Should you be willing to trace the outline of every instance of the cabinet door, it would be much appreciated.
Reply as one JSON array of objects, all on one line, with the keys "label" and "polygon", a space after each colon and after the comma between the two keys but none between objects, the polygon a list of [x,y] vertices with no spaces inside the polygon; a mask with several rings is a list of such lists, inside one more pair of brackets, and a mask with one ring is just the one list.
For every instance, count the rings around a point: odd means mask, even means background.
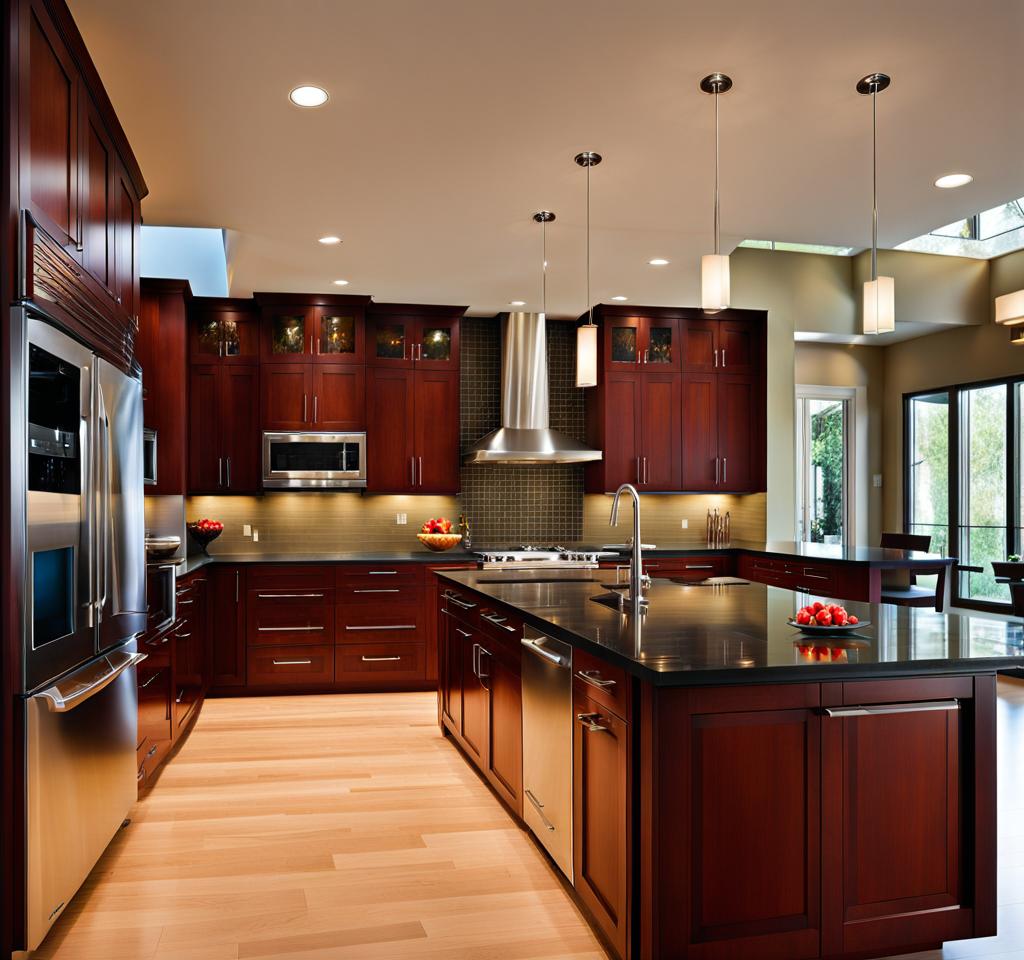
[{"label": "cabinet door", "polygon": [[261,358],[263,363],[293,363],[297,361],[310,359],[314,355],[315,339],[314,326],[311,309],[306,306],[265,308],[263,312],[263,329]]},{"label": "cabinet door", "polygon": [[674,318],[645,318],[642,341],[643,355],[642,360],[647,369],[659,371],[678,371],[681,366],[681,353],[679,339],[679,327],[680,321]]},{"label": "cabinet door", "polygon": [[460,323],[458,318],[446,318],[434,319],[423,317],[417,322],[414,349],[416,367],[423,369],[454,371],[459,370],[459,341]]},{"label": "cabinet door", "polygon": [[756,378],[722,373],[717,378],[718,410],[717,422],[718,430],[718,453],[720,460],[720,481],[717,489],[725,491],[752,491],[755,487],[754,441],[758,416],[762,415],[757,406],[755,390]]},{"label": "cabinet door", "polygon": [[312,429],[313,384],[312,368],[309,363],[275,363],[262,366],[262,426],[264,430],[283,431]]},{"label": "cabinet door", "polygon": [[362,364],[364,360],[364,324],[361,311],[324,307],[317,307],[313,309],[314,327],[314,361],[336,364]]},{"label": "cabinet door", "polygon": [[416,459],[416,491],[420,493],[458,493],[461,474],[459,438],[459,374],[429,370],[416,370],[415,375],[415,415],[414,452]]},{"label": "cabinet door", "polygon": [[114,268],[114,294],[119,305],[133,318],[138,319],[139,278],[138,247],[141,224],[141,208],[132,183],[122,165],[118,163],[115,172],[112,201],[114,206],[113,225]]},{"label": "cabinet door", "polygon": [[194,310],[189,320],[189,363],[240,363],[251,364],[259,361],[259,318],[256,313],[229,309],[204,309],[200,307]]},{"label": "cabinet door", "polygon": [[763,327],[748,320],[720,320],[719,324],[720,370],[725,373],[747,375],[752,375],[758,372],[759,344]]},{"label": "cabinet door", "polygon": [[630,753],[628,724],[574,688],[573,713],[576,718],[573,741],[573,786],[574,886],[580,898],[621,957],[626,957],[629,932],[629,888],[630,884],[629,845],[629,775]]},{"label": "cabinet door", "polygon": [[608,372],[605,378],[605,412],[604,479],[605,491],[614,491],[622,483],[639,484],[641,476],[641,451],[640,418],[642,406],[641,379],[638,372]]},{"label": "cabinet door", "polygon": [[683,349],[682,364],[684,372],[699,373],[713,373],[719,368],[719,321],[712,319],[688,319],[683,322]]},{"label": "cabinet door", "polygon": [[[823,954],[858,953],[889,954],[912,943],[935,942],[973,937],[972,895],[961,888],[974,866],[966,862],[961,826],[970,824],[971,792],[966,794],[971,746],[965,732],[971,729],[970,678],[964,678],[968,696],[957,709],[905,712],[914,705],[905,699],[915,683],[923,700],[955,703],[956,689],[941,689],[958,681],[889,681],[844,684],[844,704],[860,706],[861,690],[875,715],[826,717],[823,721],[823,809],[835,819],[823,833],[825,936]],[[887,686],[895,703],[884,704]]]},{"label": "cabinet door", "polygon": [[21,5],[22,16],[20,50],[21,125],[20,184],[21,202],[52,237],[78,260],[80,229],[78,202],[79,194],[79,98],[81,85],[76,67],[42,0],[32,0]]},{"label": "cabinet door", "polygon": [[461,729],[463,744],[470,755],[481,769],[486,769],[486,757],[489,711],[488,692],[478,672],[480,645],[476,633],[466,630],[460,623],[455,623],[452,631],[462,652],[460,657],[462,685],[462,722]]},{"label": "cabinet door", "polygon": [[221,414],[220,381],[216,367],[194,366],[189,369],[188,405],[189,417],[188,446],[188,485],[190,493],[204,493],[221,492],[224,479],[221,446]]},{"label": "cabinet door", "polygon": [[488,743],[485,774],[498,794],[521,816],[522,812],[522,695],[519,659],[501,644],[485,639],[478,655],[478,668],[488,689]]},{"label": "cabinet door", "polygon": [[261,449],[258,411],[253,399],[259,395],[259,369],[254,365],[244,366],[240,364],[221,368],[219,374],[221,381],[221,450],[225,460],[224,486],[227,492],[237,494],[259,492],[261,485]]},{"label": "cabinet door", "polygon": [[367,318],[366,326],[367,332],[366,359],[367,364],[378,367],[409,368],[413,367],[418,323],[418,318],[413,316],[389,315]]},{"label": "cabinet door", "polygon": [[641,394],[641,490],[674,491],[681,489],[681,467],[680,460],[681,438],[681,386],[680,375],[676,373],[651,373],[649,367],[640,378]]},{"label": "cabinet door", "polygon": [[441,710],[448,718],[455,730],[461,735],[462,725],[462,638],[455,633],[456,622],[449,615],[438,612],[438,624],[440,648],[440,669],[443,675],[441,682],[442,697]]},{"label": "cabinet door", "polygon": [[641,317],[609,317],[603,322],[604,351],[604,367],[606,371],[622,371],[636,368],[641,363],[643,350],[642,338],[644,322]]},{"label": "cabinet door", "polygon": [[686,491],[711,491],[717,489],[720,473],[718,454],[718,378],[714,373],[684,375],[682,381],[682,489]]},{"label": "cabinet door", "polygon": [[370,367],[367,371],[366,409],[367,417],[367,489],[372,492],[409,492],[414,490],[414,451],[415,383],[413,370]]},{"label": "cabinet door", "polygon": [[113,223],[114,205],[111,201],[111,190],[116,159],[114,149],[97,110],[88,96],[83,96],[82,127],[81,187],[80,200],[82,227],[82,264],[105,287],[114,293],[114,236]]},{"label": "cabinet door", "polygon": [[245,614],[243,572],[241,568],[215,564],[208,568],[208,585],[210,601],[209,632],[210,664],[210,684],[214,687],[236,687],[245,685],[246,671]]},{"label": "cabinet door", "polygon": [[365,371],[363,365],[345,364],[321,364],[314,365],[312,373],[312,392],[313,398],[312,421],[313,429],[319,431],[361,431],[365,429]]}]

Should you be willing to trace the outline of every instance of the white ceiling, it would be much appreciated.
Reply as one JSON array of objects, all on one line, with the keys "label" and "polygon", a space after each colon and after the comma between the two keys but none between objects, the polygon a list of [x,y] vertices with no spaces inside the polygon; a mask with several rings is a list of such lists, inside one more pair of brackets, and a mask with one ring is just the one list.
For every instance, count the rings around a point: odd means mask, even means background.
[{"label": "white ceiling", "polygon": [[[332,279],[350,279],[343,292],[372,294],[378,300],[469,304],[473,313],[492,314],[518,298],[539,309],[539,229],[530,214],[545,207],[559,215],[549,229],[548,313],[576,317],[584,308],[584,172],[571,161],[580,149],[597,149],[606,159],[593,173],[593,302],[624,294],[631,302],[693,304],[698,300],[697,258],[711,246],[712,104],[697,82],[714,69],[732,74],[736,86],[721,102],[723,247],[747,237],[864,246],[870,242],[870,104],[853,89],[859,76],[878,69],[892,74],[892,87],[879,98],[880,242],[887,247],[1024,192],[1024,70],[1024,5],[1017,0],[843,0],[738,0],[722,5],[660,0],[187,0],[69,0],[152,191],[143,208],[146,223],[228,228],[232,294],[245,295],[255,289],[339,292]],[[330,103],[318,110],[298,110],[285,97],[301,81],[328,88]],[[966,170],[975,184],[949,192],[931,186],[939,174]],[[331,232],[345,238],[340,247],[324,248],[315,239]],[[646,266],[655,255],[671,259],[668,267]]]}]

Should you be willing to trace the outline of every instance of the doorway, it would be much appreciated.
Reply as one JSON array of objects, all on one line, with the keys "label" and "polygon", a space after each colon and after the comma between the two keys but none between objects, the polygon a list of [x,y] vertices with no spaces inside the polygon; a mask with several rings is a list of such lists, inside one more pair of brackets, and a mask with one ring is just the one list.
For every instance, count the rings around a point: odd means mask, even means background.
[{"label": "doorway", "polygon": [[851,522],[852,476],[855,388],[798,386],[796,399],[797,505],[797,533],[799,541],[831,544],[845,544],[853,541]]}]

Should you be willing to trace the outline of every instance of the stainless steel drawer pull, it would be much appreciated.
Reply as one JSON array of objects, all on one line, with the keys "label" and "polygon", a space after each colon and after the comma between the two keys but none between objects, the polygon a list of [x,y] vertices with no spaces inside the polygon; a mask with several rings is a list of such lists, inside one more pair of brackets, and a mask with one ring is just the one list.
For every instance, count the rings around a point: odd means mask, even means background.
[{"label": "stainless steel drawer pull", "polygon": [[359,594],[372,594],[393,593],[397,593],[401,592],[399,588],[378,588],[374,589],[368,588],[366,589],[355,589],[352,593]]},{"label": "stainless steel drawer pull", "polygon": [[805,567],[803,574],[805,577],[810,579],[827,580],[831,579],[830,575],[824,574],[817,574],[809,572]]},{"label": "stainless steel drawer pull", "polygon": [[272,663],[274,666],[285,665],[311,665],[312,661],[309,659],[298,659],[294,660],[273,660]]},{"label": "stainless steel drawer pull", "polygon": [[296,598],[307,598],[311,599],[324,597],[324,593],[257,593],[258,599],[276,599],[285,598],[289,599]]},{"label": "stainless steel drawer pull", "polygon": [[[194,604],[195,600],[185,600],[179,599],[176,601],[178,606],[189,605]],[[182,594],[178,594],[179,598]]]},{"label": "stainless steel drawer pull", "polygon": [[576,676],[585,682],[593,686],[603,689],[615,686],[618,681],[606,679],[601,679],[599,671],[587,671],[581,670],[577,672]]},{"label": "stainless steel drawer pull", "polygon": [[183,687],[179,692],[175,699],[175,704],[181,704],[184,698],[185,691]]},{"label": "stainless steel drawer pull", "polygon": [[714,564],[685,564],[684,568],[688,570],[697,570],[714,569]]},{"label": "stainless steel drawer pull", "polygon": [[399,624],[395,625],[368,625],[346,626],[344,630],[353,632],[364,631],[404,630],[413,630],[417,629],[415,624]]},{"label": "stainless steel drawer pull", "polygon": [[577,720],[580,721],[588,732],[608,732],[608,728],[596,722],[602,717],[597,713],[582,713],[577,715]]},{"label": "stainless steel drawer pull", "polygon": [[454,603],[463,609],[472,609],[476,607],[476,604],[466,602],[449,593],[445,593],[444,598],[449,601]]},{"label": "stainless steel drawer pull", "polygon": [[399,571],[395,570],[372,570],[368,571],[368,575],[397,575]]},{"label": "stainless steel drawer pull", "polygon": [[187,639],[191,637],[193,633],[189,632],[190,633],[176,633],[175,636],[179,639]]},{"label": "stainless steel drawer pull", "polygon": [[299,632],[322,631],[325,629],[323,625],[307,625],[305,626],[290,626],[268,627],[258,627],[258,632]]},{"label": "stainless steel drawer pull", "polygon": [[456,633],[465,638],[469,638],[473,635],[470,632],[464,631],[456,627]]},{"label": "stainless steel drawer pull", "polygon": [[149,759],[155,755],[158,749],[158,745],[153,745],[148,751],[146,755],[145,759]]},{"label": "stainless steel drawer pull", "polygon": [[148,679],[138,686],[141,689],[146,689],[159,678],[164,671],[161,669],[155,673]]},{"label": "stainless steel drawer pull", "polygon": [[550,831],[555,831],[555,827],[548,819],[543,812],[544,804],[540,802],[530,790],[527,789],[524,791],[527,798],[533,806],[542,820],[545,827]]},{"label": "stainless steel drawer pull", "polygon": [[902,714],[924,712],[951,711],[958,710],[961,704],[955,698],[951,700],[865,705],[834,707],[826,707],[823,712],[829,717],[840,718]]},{"label": "stainless steel drawer pull", "polygon": [[505,624],[508,618],[484,614],[481,614],[481,618],[509,632],[515,633],[517,628]]},{"label": "stainless steel drawer pull", "polygon": [[402,660],[401,656],[365,656],[364,654],[361,658],[362,662],[374,662],[397,661]]}]

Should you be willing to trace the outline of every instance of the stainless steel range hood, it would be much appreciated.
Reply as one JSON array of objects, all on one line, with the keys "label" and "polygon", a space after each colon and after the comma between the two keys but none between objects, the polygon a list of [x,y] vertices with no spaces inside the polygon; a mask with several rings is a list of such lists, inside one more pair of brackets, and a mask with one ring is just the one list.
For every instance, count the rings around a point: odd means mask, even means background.
[{"label": "stainless steel range hood", "polygon": [[591,449],[578,441],[549,428],[549,411],[546,324],[545,314],[510,313],[503,322],[502,379],[502,426],[476,442],[465,457],[465,463],[580,463],[602,459],[601,451]]}]

